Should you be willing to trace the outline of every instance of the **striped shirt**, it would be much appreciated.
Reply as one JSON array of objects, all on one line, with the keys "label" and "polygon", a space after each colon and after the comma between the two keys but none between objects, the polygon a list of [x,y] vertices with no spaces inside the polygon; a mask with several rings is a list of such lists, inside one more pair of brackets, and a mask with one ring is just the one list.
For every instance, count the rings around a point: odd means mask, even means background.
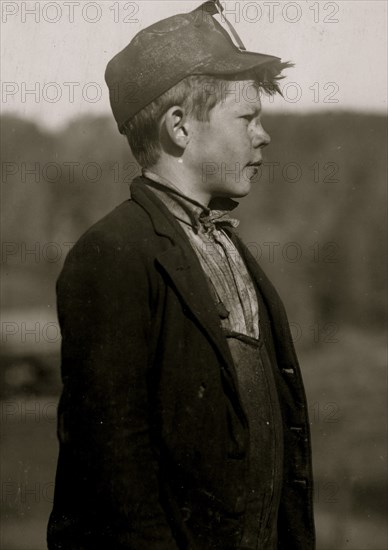
[{"label": "striped shirt", "polygon": [[[171,182],[149,170],[144,170],[143,175],[150,180],[147,185],[166,206],[178,221],[185,232],[199,260],[205,274],[219,314],[222,328],[226,334],[238,333],[259,339],[259,317],[257,297],[254,285],[241,256],[233,243],[225,232],[215,224],[202,224],[201,219],[209,215],[220,212],[220,219],[223,213],[219,211],[212,211],[207,207],[185,195],[175,186]],[[232,220],[232,225],[237,226],[238,220]]]}]

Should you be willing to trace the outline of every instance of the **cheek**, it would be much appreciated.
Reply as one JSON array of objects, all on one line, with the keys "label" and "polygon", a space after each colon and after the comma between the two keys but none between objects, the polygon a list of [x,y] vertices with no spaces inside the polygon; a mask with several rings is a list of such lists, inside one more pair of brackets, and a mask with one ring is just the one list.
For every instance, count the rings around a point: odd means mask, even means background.
[{"label": "cheek", "polygon": [[246,161],[249,160],[251,148],[251,141],[245,128],[243,130],[239,129],[233,132],[228,133],[228,135],[224,136],[224,146],[225,162],[230,163],[232,162],[241,164],[245,164]]},{"label": "cheek", "polygon": [[245,163],[250,154],[251,146],[251,140],[246,126],[228,124],[224,124],[214,128],[208,128],[203,132],[198,132],[195,136],[195,147],[197,158],[200,162],[207,162],[224,163],[228,165]]},{"label": "cheek", "polygon": [[208,157],[211,152],[215,150],[218,141],[216,133],[209,129],[205,129],[196,132],[193,136],[192,142],[191,144],[196,153],[199,157]]}]

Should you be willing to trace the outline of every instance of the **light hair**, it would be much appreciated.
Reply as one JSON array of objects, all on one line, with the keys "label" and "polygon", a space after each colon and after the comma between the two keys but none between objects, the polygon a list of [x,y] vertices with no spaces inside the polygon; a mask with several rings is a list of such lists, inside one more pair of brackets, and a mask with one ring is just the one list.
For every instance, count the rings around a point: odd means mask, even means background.
[{"label": "light hair", "polygon": [[252,80],[258,91],[271,95],[281,93],[277,81],[284,77],[279,75],[283,69],[294,66],[289,63],[283,63],[275,61],[262,68],[232,75],[213,76],[209,75],[192,75],[185,78],[146,106],[123,125],[122,131],[126,136],[132,152],[141,167],[148,168],[156,164],[159,158],[161,150],[159,138],[159,122],[164,113],[174,105],[178,105],[185,109],[186,114],[200,121],[208,121],[210,117],[210,111],[219,103],[224,101],[231,83],[246,80]]}]

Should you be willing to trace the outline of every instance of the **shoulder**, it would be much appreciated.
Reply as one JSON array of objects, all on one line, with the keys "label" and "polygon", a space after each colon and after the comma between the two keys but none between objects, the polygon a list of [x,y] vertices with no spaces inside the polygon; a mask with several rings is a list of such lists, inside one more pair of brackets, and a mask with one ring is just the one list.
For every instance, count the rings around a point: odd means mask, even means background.
[{"label": "shoulder", "polygon": [[107,243],[107,244],[135,242],[144,234],[148,234],[152,232],[152,225],[147,214],[135,201],[128,199],[90,227],[79,239],[76,244],[75,248],[91,242]]},{"label": "shoulder", "polygon": [[156,238],[151,221],[146,213],[135,201],[128,199],[90,227],[78,240],[69,252],[60,276],[60,281],[82,277],[82,279],[92,277],[94,273],[99,276],[106,276],[113,280],[115,271],[117,273],[121,266],[125,264],[126,270],[138,270],[144,267],[150,254],[149,250],[151,245]]},{"label": "shoulder", "polygon": [[85,252],[95,250],[100,254],[103,252],[107,254],[113,250],[120,251],[134,252],[137,249],[142,250],[144,242],[148,242],[151,237],[155,235],[152,223],[147,213],[135,201],[128,199],[90,227],[78,240],[69,254],[69,259]]}]

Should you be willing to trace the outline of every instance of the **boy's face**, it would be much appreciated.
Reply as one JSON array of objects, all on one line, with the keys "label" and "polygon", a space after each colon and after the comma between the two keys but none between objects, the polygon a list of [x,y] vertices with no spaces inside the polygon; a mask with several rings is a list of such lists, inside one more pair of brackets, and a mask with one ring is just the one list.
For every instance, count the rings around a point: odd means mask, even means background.
[{"label": "boy's face", "polygon": [[205,193],[209,193],[212,198],[220,196],[234,198],[243,197],[249,193],[251,186],[251,180],[258,170],[258,166],[262,161],[262,148],[270,142],[270,138],[261,125],[261,102],[259,96],[259,92],[252,81],[239,81],[232,84],[229,93],[224,94],[223,101],[217,104],[210,112],[208,122],[191,120],[192,132],[190,142],[190,153],[191,165],[198,176],[198,184]]}]

